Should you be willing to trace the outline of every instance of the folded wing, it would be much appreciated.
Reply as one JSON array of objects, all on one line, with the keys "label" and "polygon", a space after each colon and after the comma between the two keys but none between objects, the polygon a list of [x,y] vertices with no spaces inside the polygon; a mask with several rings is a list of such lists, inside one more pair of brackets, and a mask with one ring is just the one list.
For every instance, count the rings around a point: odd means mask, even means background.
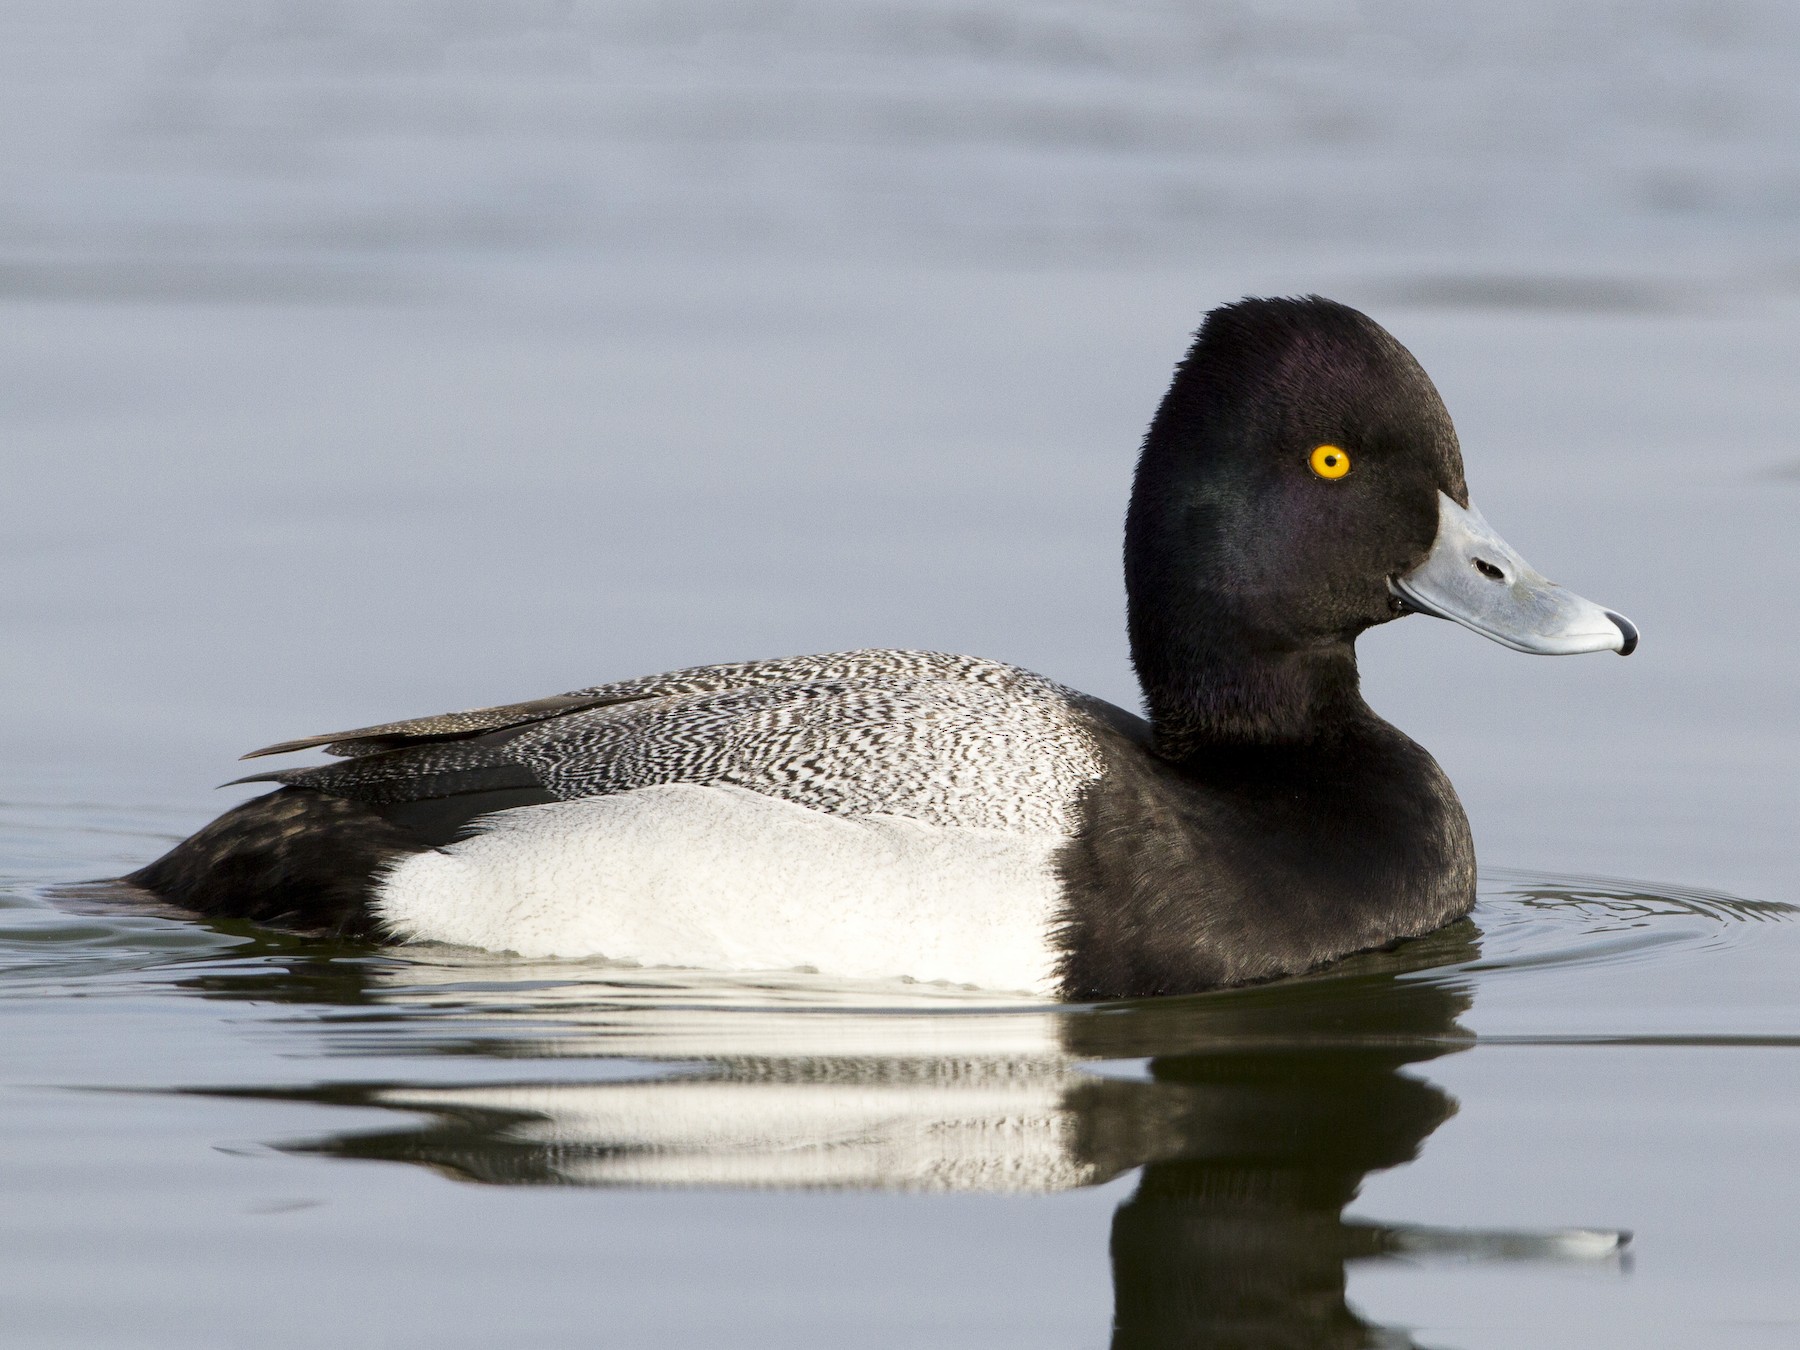
[{"label": "folded wing", "polygon": [[937,824],[1030,830],[1067,830],[1079,788],[1099,771],[1089,728],[1097,703],[1027,672],[1000,663],[933,653],[873,650],[692,669],[605,685],[531,702],[379,725],[288,742],[257,754],[323,746],[344,762],[257,775],[252,779],[308,788],[383,806],[384,814],[419,825],[428,816],[433,835],[486,811],[535,802],[601,795],[668,783],[722,784],[741,787],[836,815],[892,814]]}]

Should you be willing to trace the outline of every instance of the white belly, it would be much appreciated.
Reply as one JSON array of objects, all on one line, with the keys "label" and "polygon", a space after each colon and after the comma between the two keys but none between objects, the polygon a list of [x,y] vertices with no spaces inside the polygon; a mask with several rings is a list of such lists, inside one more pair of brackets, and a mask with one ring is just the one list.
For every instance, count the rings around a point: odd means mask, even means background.
[{"label": "white belly", "polygon": [[1058,900],[1051,860],[1061,835],[931,826],[893,816],[837,817],[739,788],[668,784],[611,795],[517,808],[484,818],[472,838],[402,860],[377,886],[374,909],[395,937],[515,952],[523,956],[599,957],[641,964],[740,970],[812,969],[849,978],[911,977],[1053,996],[1055,956],[1049,938]]}]

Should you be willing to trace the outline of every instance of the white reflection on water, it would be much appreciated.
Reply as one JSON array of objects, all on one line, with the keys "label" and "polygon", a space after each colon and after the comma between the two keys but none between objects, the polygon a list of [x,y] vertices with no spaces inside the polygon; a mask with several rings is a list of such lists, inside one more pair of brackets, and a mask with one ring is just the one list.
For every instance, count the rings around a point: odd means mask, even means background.
[{"label": "white reflection on water", "polygon": [[[1410,1344],[1346,1301],[1347,1273],[1365,1263],[1565,1263],[1619,1270],[1628,1235],[1563,1209],[1557,1193],[1528,1191],[1536,1225],[1378,1221],[1348,1211],[1371,1177],[1408,1168],[1460,1106],[1433,1067],[1490,1044],[1557,1046],[1800,1046],[1786,981],[1799,931],[1790,906],[1641,884],[1514,874],[1488,879],[1474,920],[1307,977],[1209,995],[1083,1007],[1033,1006],[963,988],[903,983],[847,984],[800,972],[741,975],[524,960],[446,948],[340,949],[227,923],[208,927],[95,908],[72,914],[15,890],[5,911],[3,1007],[110,990],[213,1010],[255,1054],[237,1083],[221,1075],[141,1084],[166,1099],[311,1110],[312,1130],[270,1140],[280,1153],[310,1162],[397,1163],[493,1188],[883,1191],[1031,1196],[1126,1184],[1110,1226],[1114,1345],[1146,1346],[1251,1334],[1251,1343]],[[1682,1002],[1680,967],[1698,962],[1740,1000]]]},{"label": "white reflection on water", "polygon": [[618,1066],[600,1079],[462,1083],[419,1079],[251,1092],[421,1114],[424,1126],[296,1144],[301,1151],[427,1163],[471,1180],[585,1185],[863,1187],[924,1190],[1045,1191],[1103,1183],[1134,1168],[1226,1158],[1243,1167],[1310,1166],[1314,1149],[1353,1172],[1403,1163],[1455,1103],[1398,1070],[1478,1043],[1466,1021],[1479,993],[1505,1003],[1508,983],[1525,982],[1533,1006],[1546,972],[1605,988],[1614,1023],[1568,1022],[1546,1032],[1496,1027],[1486,1039],[1514,1043],[1797,1042],[1799,1027],[1766,1025],[1719,1034],[1698,1023],[1669,1034],[1672,1008],[1633,981],[1662,982],[1672,962],[1727,959],[1764,923],[1788,924],[1792,906],[1596,879],[1569,881],[1515,874],[1483,901],[1474,921],[1301,979],[1210,995],[1081,1009],[1033,1007],[981,991],[908,983],[845,983],[797,972],[758,975],[623,968],[590,962],[528,962],[446,948],[414,948],[377,962],[248,966],[180,978],[178,985],[217,999],[331,995],[301,1014],[336,1056],[375,1057],[400,1045],[432,1066],[471,1056],[516,1061],[599,1059]]},{"label": "white reflection on water", "polygon": [[[757,977],[507,960],[432,949],[341,972],[327,1012],[302,1013],[339,1056],[374,1055],[424,1030],[414,1081],[344,1081],[273,1088],[206,1088],[207,1094],[385,1111],[402,1123],[282,1143],[296,1155],[420,1165],[460,1180],[499,1185],[1053,1192],[1137,1176],[1113,1220],[1114,1345],[1139,1346],[1248,1335],[1254,1344],[1358,1344],[1383,1333],[1345,1302],[1346,1263],[1367,1260],[1616,1262],[1629,1236],[1597,1228],[1498,1229],[1370,1222],[1344,1215],[1369,1173],[1406,1165],[1458,1105],[1441,1087],[1407,1069],[1478,1044],[1464,1021],[1483,984],[1556,948],[1591,945],[1619,922],[1690,921],[1684,940],[1707,942],[1713,929],[1787,911],[1709,896],[1658,896],[1598,881],[1573,891],[1538,880],[1524,897],[1491,897],[1482,916],[1505,930],[1516,909],[1531,912],[1484,956],[1474,922],[1298,980],[1213,995],[1069,1009],[1020,1006],[972,991],[899,984],[847,986],[800,973]],[[208,998],[265,1000],[289,985],[318,995],[317,973],[247,969],[182,982]],[[498,1056],[522,1072],[516,1081],[452,1082],[458,1062]],[[1604,977],[1606,952],[1577,959],[1587,978]],[[534,1079],[530,1066],[548,1057],[568,1070]],[[604,1076],[581,1076],[582,1060],[613,1065]]]}]

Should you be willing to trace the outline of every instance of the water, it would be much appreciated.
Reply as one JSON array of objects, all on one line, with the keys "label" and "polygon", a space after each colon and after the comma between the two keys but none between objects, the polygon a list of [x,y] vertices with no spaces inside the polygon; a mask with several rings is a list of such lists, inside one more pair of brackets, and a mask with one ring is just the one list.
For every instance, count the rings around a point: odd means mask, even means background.
[{"label": "water", "polygon": [[[1437,6],[873,5],[112,5],[10,5],[0,23],[0,664],[0,1341],[23,1346],[1105,1345],[1762,1346],[1800,1341],[1797,766],[1800,257],[1792,248],[1795,18],[1782,3],[1516,6],[1450,19]],[[377,952],[58,901],[51,884],[126,871],[247,791],[211,792],[244,749],[312,731],[514,699],[701,661],[884,644],[978,651],[1130,704],[1117,540],[1135,442],[1199,313],[1236,294],[1315,290],[1367,307],[1417,352],[1458,420],[1476,503],[1534,564],[1644,628],[1632,659],[1528,660],[1424,618],[1372,632],[1360,646],[1370,702],[1438,755],[1471,812],[1484,878],[1473,921],[1301,982],[1092,1010],[1018,1006],[967,991],[528,964],[444,950]]]},{"label": "water", "polygon": [[1276,986],[1097,1008],[1026,1007],[968,990],[522,962],[450,949],[379,953],[136,915],[73,914],[13,888],[5,911],[4,1004],[17,1065],[7,1093],[9,1203],[0,1224],[9,1324],[19,1344],[238,1344],[248,1318],[260,1344],[494,1344],[1059,1343],[1124,1345],[1533,1344],[1577,1333],[1582,1344],[1785,1343],[1795,1326],[1792,1139],[1800,1010],[1791,992],[1800,910],[1700,892],[1506,873],[1489,879],[1475,917],[1413,944]]}]

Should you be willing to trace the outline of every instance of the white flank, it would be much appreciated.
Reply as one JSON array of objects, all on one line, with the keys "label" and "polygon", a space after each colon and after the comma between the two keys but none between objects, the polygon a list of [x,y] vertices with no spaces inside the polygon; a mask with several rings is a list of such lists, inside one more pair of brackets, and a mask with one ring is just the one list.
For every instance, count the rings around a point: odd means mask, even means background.
[{"label": "white flank", "polygon": [[805,967],[848,979],[905,977],[1053,995],[1054,957],[1048,937],[1058,897],[1050,862],[1060,835],[932,826],[893,816],[837,817],[739,788],[667,784],[611,795],[517,808],[484,818],[472,838],[402,860],[377,887],[374,909],[395,936],[543,957],[599,957],[645,965],[737,970],[783,970]]}]

